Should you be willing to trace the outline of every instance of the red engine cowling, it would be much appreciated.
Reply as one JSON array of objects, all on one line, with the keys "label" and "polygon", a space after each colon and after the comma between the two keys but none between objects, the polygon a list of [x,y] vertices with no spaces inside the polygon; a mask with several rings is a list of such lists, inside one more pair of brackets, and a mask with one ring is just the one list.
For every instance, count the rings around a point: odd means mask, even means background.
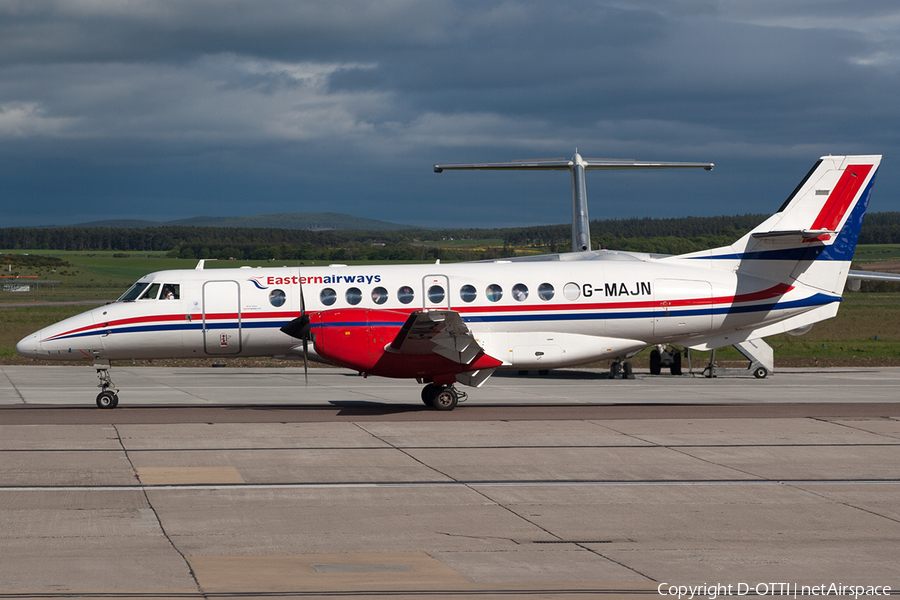
[{"label": "red engine cowling", "polygon": [[365,374],[399,378],[416,378],[426,381],[448,383],[455,380],[454,374],[499,366],[501,362],[482,353],[471,364],[461,364],[434,353],[420,354],[402,354],[386,350],[408,318],[408,313],[385,310],[356,308],[352,309],[339,309],[310,313],[310,323],[316,353],[338,365],[353,369]]}]

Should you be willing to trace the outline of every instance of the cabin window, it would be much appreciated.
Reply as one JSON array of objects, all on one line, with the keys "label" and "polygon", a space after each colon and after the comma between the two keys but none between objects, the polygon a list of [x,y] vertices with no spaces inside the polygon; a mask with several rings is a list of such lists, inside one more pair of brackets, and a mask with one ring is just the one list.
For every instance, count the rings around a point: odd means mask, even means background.
[{"label": "cabin window", "polygon": [[551,284],[547,283],[541,283],[538,289],[538,295],[541,300],[548,301],[553,298],[555,293],[554,288]]},{"label": "cabin window", "polygon": [[486,291],[486,295],[489,301],[494,302],[498,302],[502,298],[503,294],[502,287],[496,284],[492,284],[487,287]]},{"label": "cabin window", "polygon": [[346,290],[345,297],[348,304],[352,305],[356,305],[360,303],[362,299],[362,293],[360,289],[355,287],[351,287]]},{"label": "cabin window", "polygon": [[413,289],[409,286],[404,286],[399,289],[397,295],[399,301],[404,304],[409,304],[414,300],[415,294]]},{"label": "cabin window", "polygon": [[331,288],[324,288],[320,293],[320,300],[322,304],[326,306],[330,306],[334,304],[337,296],[335,290]]},{"label": "cabin window", "polygon": [[387,290],[383,287],[377,287],[372,290],[371,296],[374,303],[380,305],[385,303],[388,299],[388,294]]},{"label": "cabin window", "polygon": [[463,301],[469,303],[475,300],[477,296],[477,292],[475,287],[467,284],[463,286],[460,290],[460,296]]},{"label": "cabin window", "polygon": [[160,284],[154,283],[149,286],[145,291],[137,300],[154,300],[156,299],[160,289]]},{"label": "cabin window", "polygon": [[135,301],[148,284],[145,282],[137,282],[128,289],[117,301],[120,302],[130,302]]},{"label": "cabin window", "polygon": [[161,300],[178,300],[180,297],[180,284],[164,284],[162,290],[160,297]]},{"label": "cabin window", "polygon": [[434,285],[429,288],[427,292],[427,296],[430,302],[435,304],[439,303],[443,301],[445,297],[445,291],[443,287],[439,285]]},{"label": "cabin window", "polygon": [[275,289],[270,292],[269,297],[269,303],[275,307],[280,307],[284,305],[286,301],[286,295],[284,291],[280,289]]},{"label": "cabin window", "polygon": [[516,301],[521,302],[527,299],[529,290],[525,284],[519,283],[512,288],[512,293],[513,297]]},{"label": "cabin window", "polygon": [[564,287],[564,296],[569,300],[576,300],[580,297],[581,289],[579,285],[575,283],[569,282]]}]

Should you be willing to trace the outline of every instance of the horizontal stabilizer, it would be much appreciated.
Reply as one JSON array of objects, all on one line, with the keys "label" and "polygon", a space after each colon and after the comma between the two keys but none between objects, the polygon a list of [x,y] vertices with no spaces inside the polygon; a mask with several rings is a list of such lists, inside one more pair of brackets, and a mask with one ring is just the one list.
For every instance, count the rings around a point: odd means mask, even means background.
[{"label": "horizontal stabilizer", "polygon": [[829,236],[836,235],[838,231],[822,229],[816,230],[804,229],[806,230],[788,230],[762,231],[750,233],[754,239],[775,238],[796,238],[802,240],[827,239],[822,236]]},{"label": "horizontal stabilizer", "polygon": [[712,171],[714,164],[705,162],[679,162],[639,161],[632,159],[615,159],[593,158],[583,159],[579,156],[578,161],[564,158],[548,158],[517,160],[501,162],[463,163],[435,164],[434,171],[439,174],[445,170],[501,170],[505,169],[522,170],[570,170],[579,163],[585,169],[602,169],[606,170],[625,169],[659,169],[682,168],[701,168]]}]

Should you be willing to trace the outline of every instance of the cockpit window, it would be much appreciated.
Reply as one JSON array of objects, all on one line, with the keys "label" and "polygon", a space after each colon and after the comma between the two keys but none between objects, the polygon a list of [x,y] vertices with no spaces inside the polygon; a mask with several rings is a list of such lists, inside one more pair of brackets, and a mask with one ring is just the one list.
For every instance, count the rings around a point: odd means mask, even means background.
[{"label": "cockpit window", "polygon": [[148,285],[148,283],[139,281],[130,287],[117,301],[120,302],[131,302],[136,300],[139,295],[143,292]]},{"label": "cockpit window", "polygon": [[180,297],[180,284],[164,284],[162,289],[162,293],[160,296],[160,300],[178,300]]},{"label": "cockpit window", "polygon": [[155,300],[159,292],[160,287],[160,283],[152,283],[138,298],[138,300]]}]

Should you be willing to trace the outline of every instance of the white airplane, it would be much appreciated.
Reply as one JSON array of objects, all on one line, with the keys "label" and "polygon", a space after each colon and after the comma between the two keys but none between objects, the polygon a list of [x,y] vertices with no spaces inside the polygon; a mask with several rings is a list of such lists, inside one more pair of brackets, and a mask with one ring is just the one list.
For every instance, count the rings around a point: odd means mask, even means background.
[{"label": "white airplane", "polygon": [[[423,384],[422,401],[439,410],[451,410],[467,396],[455,384],[481,387],[496,370],[549,369],[614,358],[626,374],[631,370],[626,358],[649,346],[672,344],[704,351],[804,328],[836,315],[881,156],[822,156],[776,213],[730,246],[676,256],[609,251],[587,251],[530,257],[453,264],[202,269],[160,271],[144,276],[116,301],[49,326],[21,340],[16,347],[20,355],[43,360],[93,360],[102,389],[96,400],[100,408],[114,408],[119,394],[109,375],[110,360],[253,356],[307,356],[309,340],[320,357],[367,375],[414,379]],[[592,163],[574,155],[573,182]],[[680,165],[634,162],[635,169]],[[584,244],[573,226],[573,244]],[[464,165],[435,165],[435,171]]]}]

